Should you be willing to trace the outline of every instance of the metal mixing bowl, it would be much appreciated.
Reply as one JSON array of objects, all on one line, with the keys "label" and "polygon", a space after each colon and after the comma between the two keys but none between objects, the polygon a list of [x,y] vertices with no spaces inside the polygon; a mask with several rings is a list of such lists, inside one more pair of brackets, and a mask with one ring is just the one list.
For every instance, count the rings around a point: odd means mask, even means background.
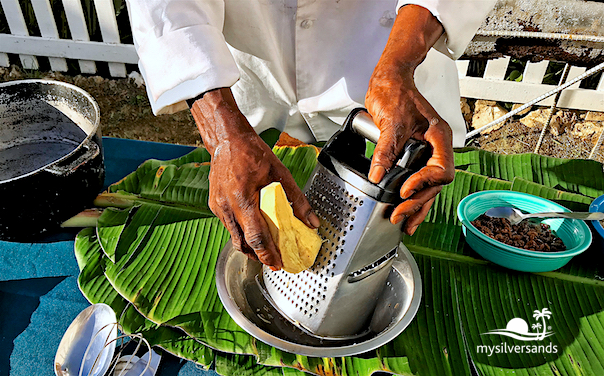
[{"label": "metal mixing bowl", "polygon": [[219,256],[216,268],[216,280],[219,297],[227,311],[238,325],[251,335],[269,345],[288,352],[307,356],[324,357],[350,356],[372,350],[387,343],[401,333],[409,324],[417,313],[421,297],[421,278],[417,264],[407,248],[401,243],[385,287],[380,296],[370,323],[369,331],[365,336],[351,340],[333,340],[321,339],[306,333],[282,316],[265,298],[257,280],[262,277],[262,268],[259,262],[251,260],[241,252],[234,251],[230,240]]}]

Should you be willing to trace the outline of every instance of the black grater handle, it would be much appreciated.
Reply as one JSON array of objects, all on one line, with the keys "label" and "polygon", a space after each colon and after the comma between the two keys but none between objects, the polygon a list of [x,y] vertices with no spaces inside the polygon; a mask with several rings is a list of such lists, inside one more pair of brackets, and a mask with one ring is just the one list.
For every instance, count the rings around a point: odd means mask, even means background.
[{"label": "black grater handle", "polygon": [[399,190],[407,178],[424,166],[430,155],[428,144],[422,141],[409,139],[405,145],[397,164],[390,169],[379,184],[373,184],[367,179],[370,167],[370,160],[365,157],[366,139],[376,143],[379,138],[379,130],[365,108],[358,108],[351,111],[341,129],[327,143],[319,156],[319,162],[329,169],[338,176],[376,200],[383,202],[395,203],[400,200]]}]

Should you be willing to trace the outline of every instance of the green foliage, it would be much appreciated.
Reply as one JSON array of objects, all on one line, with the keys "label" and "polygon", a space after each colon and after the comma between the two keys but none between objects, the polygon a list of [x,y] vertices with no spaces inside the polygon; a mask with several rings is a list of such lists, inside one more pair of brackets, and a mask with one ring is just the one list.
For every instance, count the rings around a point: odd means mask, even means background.
[{"label": "green foliage", "polygon": [[[79,280],[81,290],[91,302],[104,302],[114,307],[127,332],[141,332],[151,343],[207,367],[213,360],[217,372],[224,375],[266,374],[300,375],[300,370],[317,374],[344,375],[369,375],[378,370],[404,375],[467,375],[474,366],[481,375],[599,375],[604,374],[604,285],[601,279],[604,267],[597,262],[600,250],[592,248],[558,271],[536,274],[515,272],[491,264],[466,246],[456,212],[458,202],[469,194],[480,190],[510,189],[542,196],[580,210],[604,191],[601,164],[591,161],[565,160],[529,154],[506,156],[466,148],[455,153],[456,174],[454,182],[443,189],[425,220],[413,237],[404,237],[404,243],[412,251],[422,275],[423,297],[417,316],[408,328],[392,342],[362,356],[339,358],[310,358],[280,351],[258,341],[237,326],[223,308],[216,291],[214,263],[229,234],[214,216],[186,208],[185,201],[196,197],[194,186],[207,180],[205,169],[197,174],[179,174],[177,170],[206,161],[207,153],[200,149],[175,161],[148,161],[127,178],[113,186],[112,190],[141,197],[140,206],[123,212],[111,211],[96,229],[83,230],[76,241],[76,258],[81,269]],[[558,353],[496,353],[491,356],[480,350],[481,346],[497,346],[504,342],[510,346],[527,344],[505,337],[481,334],[505,326],[514,316],[532,321],[534,312],[545,308],[551,312],[547,322],[555,334],[538,345],[556,345]],[[298,184],[303,184],[316,162],[316,150],[311,147],[278,147],[273,150],[291,170]],[[203,198],[191,201],[192,207],[203,206]],[[183,186],[189,187],[178,194],[169,193]]]},{"label": "green foliage", "polygon": [[560,85],[560,80],[566,63],[560,62],[549,62],[548,66],[542,82],[543,84],[554,85]]},{"label": "green foliage", "polygon": [[523,73],[526,66],[526,61],[522,61],[518,59],[511,59],[505,76],[505,80],[521,82],[523,77]]}]

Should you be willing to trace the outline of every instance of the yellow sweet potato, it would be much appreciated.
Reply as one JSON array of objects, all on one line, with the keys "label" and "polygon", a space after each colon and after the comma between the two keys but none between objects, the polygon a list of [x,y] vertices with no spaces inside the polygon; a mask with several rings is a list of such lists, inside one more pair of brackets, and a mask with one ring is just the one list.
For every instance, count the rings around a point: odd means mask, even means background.
[{"label": "yellow sweet potato", "polygon": [[321,247],[322,241],[316,230],[310,229],[293,214],[293,210],[281,185],[278,181],[263,187],[260,193],[260,209],[268,225],[273,239],[281,255],[284,270],[291,273],[297,273],[310,268],[313,264]]}]

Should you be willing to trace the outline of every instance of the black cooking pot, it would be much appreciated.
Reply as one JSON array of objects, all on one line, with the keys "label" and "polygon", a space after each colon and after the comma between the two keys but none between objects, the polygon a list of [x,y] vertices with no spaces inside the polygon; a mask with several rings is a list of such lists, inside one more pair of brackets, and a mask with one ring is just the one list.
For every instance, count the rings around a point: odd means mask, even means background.
[{"label": "black cooking pot", "polygon": [[99,127],[100,115],[98,105],[90,95],[78,87],[61,82],[40,80],[24,80],[0,84],[0,240],[32,241],[46,232],[57,229],[60,223],[90,206],[103,185],[104,169],[101,135]]}]

